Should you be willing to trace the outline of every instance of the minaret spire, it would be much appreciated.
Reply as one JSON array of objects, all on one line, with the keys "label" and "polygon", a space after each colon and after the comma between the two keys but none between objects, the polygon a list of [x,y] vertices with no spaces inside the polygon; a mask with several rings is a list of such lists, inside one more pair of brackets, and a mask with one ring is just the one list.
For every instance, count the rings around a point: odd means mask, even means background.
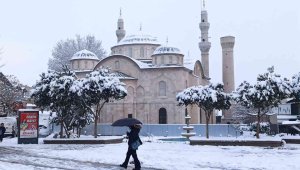
[{"label": "minaret spire", "polygon": [[117,24],[116,37],[117,35],[117,42],[121,41],[125,36],[126,32],[124,28],[124,21],[122,17],[122,10],[120,7],[120,14]]},{"label": "minaret spire", "polygon": [[209,76],[209,52],[211,45],[211,44],[209,41],[208,32],[210,25],[210,24],[208,21],[208,14],[206,10],[205,9],[205,0],[202,0],[201,18],[201,21],[199,25],[201,32],[201,41],[199,42],[199,46],[201,53],[201,60],[204,70],[204,74],[207,76]]},{"label": "minaret spire", "polygon": [[205,10],[205,0],[202,0],[202,10]]},{"label": "minaret spire", "polygon": [[168,35],[166,38],[166,46],[168,46],[168,40],[169,42],[168,37]]}]

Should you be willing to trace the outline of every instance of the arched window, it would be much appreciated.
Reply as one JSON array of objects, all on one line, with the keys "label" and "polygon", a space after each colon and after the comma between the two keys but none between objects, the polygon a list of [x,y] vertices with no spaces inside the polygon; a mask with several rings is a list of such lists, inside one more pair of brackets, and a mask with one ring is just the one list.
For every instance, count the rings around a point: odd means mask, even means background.
[{"label": "arched window", "polygon": [[144,47],[141,47],[140,50],[140,57],[143,58],[144,56]]},{"label": "arched window", "polygon": [[131,57],[132,57],[133,51],[132,47],[129,47],[128,52],[128,56]]},{"label": "arched window", "polygon": [[173,63],[172,56],[169,56],[169,63],[172,64]]},{"label": "arched window", "polygon": [[166,88],[166,82],[164,81],[160,81],[159,84],[159,96],[166,96],[166,90],[167,86]]},{"label": "arched window", "polygon": [[175,59],[175,63],[178,64],[179,64],[179,60],[177,56]]},{"label": "arched window", "polygon": [[134,88],[130,86],[127,88],[127,95],[125,99],[128,101],[126,102],[133,103],[134,95]]},{"label": "arched window", "polygon": [[138,86],[140,87],[137,87],[136,92],[136,98],[137,102],[141,103],[142,102],[144,101],[144,92],[145,94],[144,89],[142,86]]},{"label": "arched window", "polygon": [[164,65],[165,63],[164,56],[161,56],[161,64]]},{"label": "arched window", "polygon": [[119,61],[115,61],[115,69],[119,69],[120,68],[120,64]]},{"label": "arched window", "polygon": [[81,62],[77,61],[77,68],[80,69],[80,63]]},{"label": "arched window", "polygon": [[83,62],[85,63],[85,69],[89,68],[88,67],[88,62],[87,61]]},{"label": "arched window", "polygon": [[159,111],[159,124],[167,124],[167,112],[165,108],[160,108]]}]

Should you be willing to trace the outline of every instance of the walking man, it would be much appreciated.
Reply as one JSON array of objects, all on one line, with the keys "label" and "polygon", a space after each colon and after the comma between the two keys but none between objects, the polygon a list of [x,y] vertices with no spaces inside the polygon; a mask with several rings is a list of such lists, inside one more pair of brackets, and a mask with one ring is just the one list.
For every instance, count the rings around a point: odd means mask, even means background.
[{"label": "walking man", "polygon": [[[129,161],[130,156],[132,156],[134,160],[135,168],[132,170],[140,170],[141,168],[140,161],[138,159],[136,151],[138,148],[138,146],[142,144],[142,142],[139,137],[139,134],[141,127],[140,125],[133,125],[135,126],[130,126],[131,131],[128,134],[127,132],[128,139],[129,137],[128,144],[128,150],[126,155],[126,159],[125,160],[120,166],[126,169]],[[139,144],[136,144],[137,143]]]},{"label": "walking man", "polygon": [[6,130],[5,126],[4,128],[4,123],[1,123],[0,126],[0,141],[1,143],[4,137],[4,134]]}]

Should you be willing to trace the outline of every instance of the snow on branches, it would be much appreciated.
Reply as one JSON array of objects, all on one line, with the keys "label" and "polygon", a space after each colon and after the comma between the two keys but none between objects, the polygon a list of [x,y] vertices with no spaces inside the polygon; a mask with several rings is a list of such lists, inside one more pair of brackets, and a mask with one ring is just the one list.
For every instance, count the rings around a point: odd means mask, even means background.
[{"label": "snow on branches", "polygon": [[195,104],[199,106],[201,108],[208,111],[212,111],[215,109],[219,110],[228,109],[230,108],[230,98],[228,94],[224,93],[224,91],[223,84],[219,83],[215,84],[211,84],[204,86],[196,86],[190,87],[177,94],[176,98],[179,103],[179,105],[183,105],[187,106],[188,105]]},{"label": "snow on branches", "polygon": [[[59,122],[62,124],[71,125],[76,117],[80,119],[82,118],[83,113],[87,113],[91,114],[94,119],[95,125],[98,120],[99,115],[101,110],[105,103],[110,102],[116,100],[123,99],[127,95],[127,91],[124,87],[125,84],[119,81],[119,79],[115,77],[106,69],[100,69],[100,70],[92,72],[82,79],[77,79],[74,72],[68,71],[62,72],[50,71],[41,75],[41,79],[36,83],[32,92],[32,97],[36,105],[41,108],[49,108],[57,112],[59,117],[60,121],[69,119],[68,118],[72,119],[68,122]],[[80,116],[75,112],[80,112],[82,116]],[[91,107],[96,106],[96,111]]]},{"label": "snow on branches", "polygon": [[179,105],[184,105],[186,106],[196,104],[197,106],[205,111],[206,123],[206,138],[209,138],[209,133],[208,124],[214,109],[221,110],[225,110],[229,109],[231,105],[230,102],[230,95],[224,93],[224,89],[223,84],[219,83],[215,83],[217,84],[211,84],[204,86],[200,86],[202,85],[190,87],[177,94],[176,98],[179,103]]},{"label": "snow on branches", "polygon": [[[288,97],[291,93],[290,84],[288,80],[283,78],[279,75],[274,73],[274,67],[270,67],[266,73],[258,75],[257,82],[253,85],[245,81],[239,85],[235,92],[232,93],[232,95],[236,102],[237,102],[243,106],[254,109],[257,112],[251,114],[256,116],[258,124],[260,124],[261,115],[262,116],[268,113],[271,108],[278,106],[282,100]],[[259,138],[260,126],[257,126],[256,137]]]},{"label": "snow on branches", "polygon": [[291,97],[297,99],[295,100],[300,101],[300,71],[299,73],[294,75],[291,80]]},{"label": "snow on branches", "polygon": [[84,94],[90,101],[91,102],[95,104],[100,102],[102,100],[107,101],[111,101],[115,100],[122,99],[127,95],[127,92],[125,88],[124,89],[125,84],[119,81],[120,80],[112,75],[114,74],[109,73],[109,69],[103,69],[96,71],[92,72],[86,76],[86,78],[82,80],[82,90]]},{"label": "snow on branches", "polygon": [[289,96],[290,94],[289,81],[285,79],[281,78],[281,76],[277,74],[274,73],[274,67],[270,67],[272,68],[269,68],[267,73],[262,74],[258,75],[257,80],[257,82],[253,85],[252,85],[248,82],[245,81],[239,85],[239,86],[236,90],[232,95],[235,100],[242,105],[248,108],[252,108],[259,109],[259,112],[264,114],[268,112],[272,107],[277,107],[280,102],[283,99]]}]

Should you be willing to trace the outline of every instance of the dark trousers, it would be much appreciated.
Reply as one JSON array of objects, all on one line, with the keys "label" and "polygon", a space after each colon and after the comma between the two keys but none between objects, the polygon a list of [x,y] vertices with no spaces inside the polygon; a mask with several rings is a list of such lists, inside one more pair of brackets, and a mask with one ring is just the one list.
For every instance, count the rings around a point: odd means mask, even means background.
[{"label": "dark trousers", "polygon": [[4,136],[3,135],[0,135],[0,140],[2,143]]},{"label": "dark trousers", "polygon": [[127,150],[126,158],[123,164],[124,165],[126,165],[127,167],[130,157],[131,156],[132,156],[134,160],[135,168],[135,169],[139,169],[141,168],[140,164],[140,160],[139,162],[137,155],[136,150],[134,150],[129,147],[128,148],[128,152]]}]

